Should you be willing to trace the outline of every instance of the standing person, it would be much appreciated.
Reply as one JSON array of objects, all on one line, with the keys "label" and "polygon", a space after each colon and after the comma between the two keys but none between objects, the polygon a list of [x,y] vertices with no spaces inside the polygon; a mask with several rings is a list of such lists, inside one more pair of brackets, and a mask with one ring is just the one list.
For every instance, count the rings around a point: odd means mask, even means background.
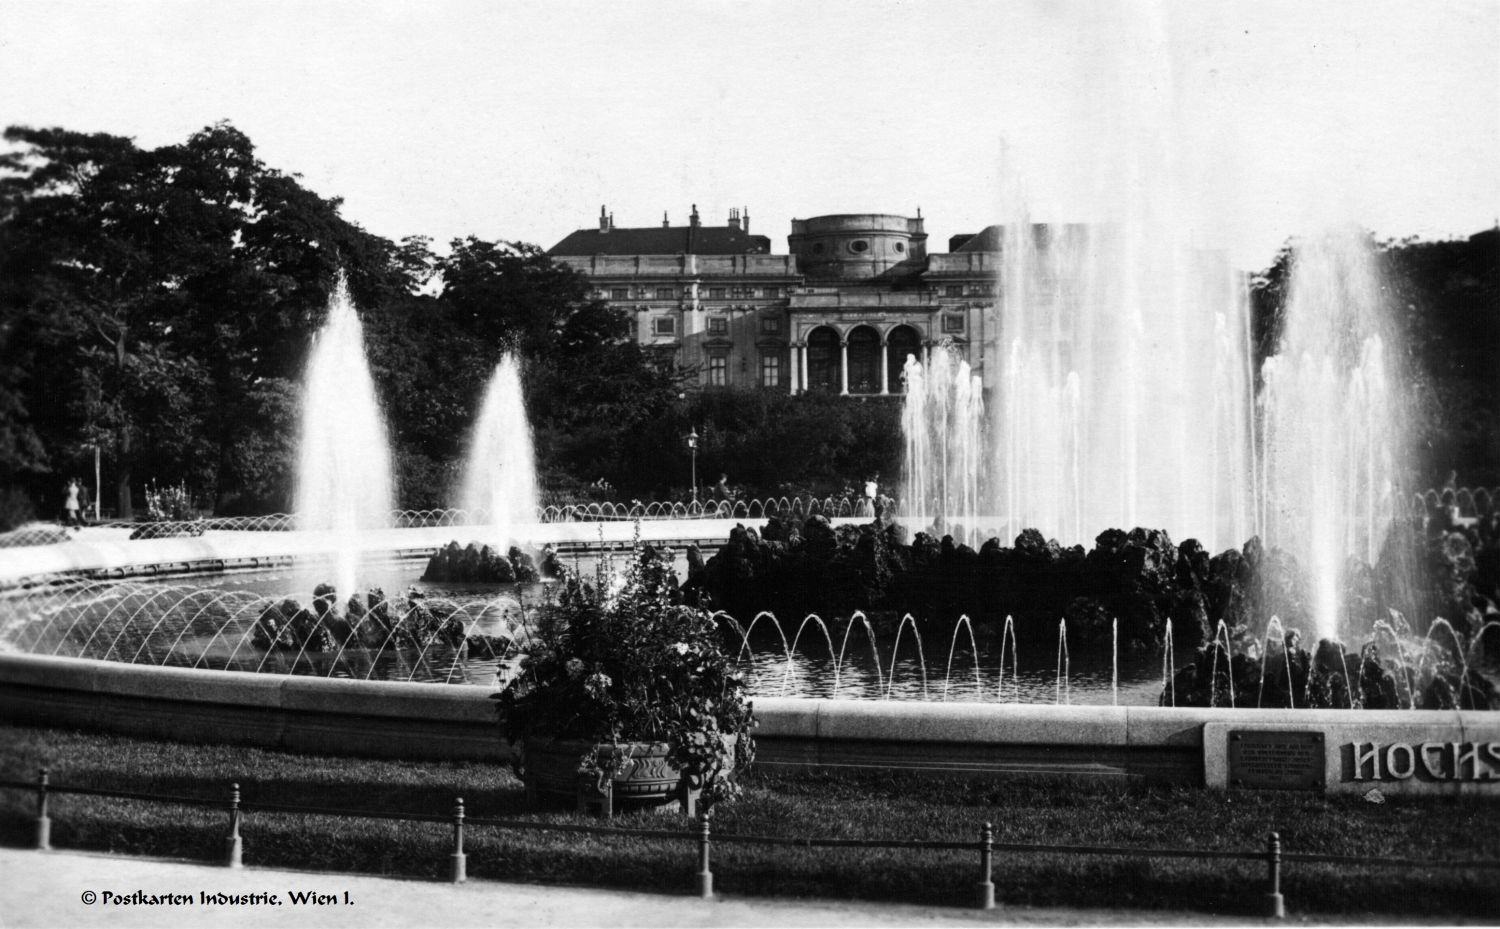
[{"label": "standing person", "polygon": [[80,525],[87,525],[90,521],[89,513],[92,505],[92,500],[87,484],[80,482],[75,479],[75,483],[79,483],[80,521]]},{"label": "standing person", "polygon": [[64,516],[64,525],[68,527],[76,527],[82,525],[79,518],[81,485],[76,478],[71,478],[65,487]]},{"label": "standing person", "polygon": [[721,472],[718,480],[713,489],[715,496],[722,501],[730,500],[731,494],[727,481],[727,474]]},{"label": "standing person", "polygon": [[864,491],[865,503],[867,510],[867,515],[878,515],[876,508],[876,499],[878,491],[878,471],[866,481],[864,485]]}]

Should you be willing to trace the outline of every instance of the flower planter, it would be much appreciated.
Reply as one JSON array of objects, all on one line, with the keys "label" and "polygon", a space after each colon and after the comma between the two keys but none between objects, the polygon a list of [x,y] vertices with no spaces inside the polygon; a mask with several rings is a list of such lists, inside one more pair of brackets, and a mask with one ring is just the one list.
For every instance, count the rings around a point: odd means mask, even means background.
[{"label": "flower planter", "polygon": [[[593,752],[594,744],[581,740],[556,740],[544,738],[529,738],[522,745],[522,775],[529,799],[535,803],[542,795],[575,798],[579,813],[597,807],[602,815],[611,816],[616,805],[626,803],[662,806],[677,801],[682,812],[689,816],[695,815],[701,784],[696,784],[667,760],[668,746],[664,743],[637,742],[601,744],[597,753],[602,769],[580,768],[582,760]],[[733,768],[735,737],[729,736],[723,770],[728,774]]]}]

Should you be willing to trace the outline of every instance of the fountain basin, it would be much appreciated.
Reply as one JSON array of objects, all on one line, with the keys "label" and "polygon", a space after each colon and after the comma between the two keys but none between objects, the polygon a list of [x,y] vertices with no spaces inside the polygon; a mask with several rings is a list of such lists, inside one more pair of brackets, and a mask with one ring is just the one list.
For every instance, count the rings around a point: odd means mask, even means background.
[{"label": "fountain basin", "polygon": [[[886,770],[983,776],[1015,774],[1098,778],[1231,789],[1225,742],[1232,731],[1318,733],[1322,736],[1325,774],[1321,785],[1299,788],[1334,793],[1436,794],[1500,798],[1500,714],[1466,711],[1241,710],[1146,707],[1098,707],[758,698],[757,763],[772,769]],[[131,665],[86,659],[0,654],[0,718],[16,723],[106,730],[134,736],[249,745],[322,754],[430,759],[510,760],[511,752],[499,735],[489,688],[359,681]],[[1354,776],[1352,754],[1374,750],[1399,762]],[[1454,744],[1473,755],[1456,777],[1450,769]],[[1410,773],[1402,777],[1408,751],[1415,760]]]},{"label": "fountain basin", "polygon": [[[337,552],[343,541],[332,534],[304,531],[271,532],[211,530],[197,537],[129,541],[129,529],[86,529],[68,542],[8,549],[0,563],[0,588],[67,572],[101,572],[117,577],[199,569],[221,569],[226,563],[326,558]],[[484,542],[487,526],[433,526],[364,531],[356,540],[361,554],[425,558],[454,539]],[[638,523],[626,521],[517,524],[513,533],[522,543],[539,546],[629,545],[635,536]],[[642,541],[676,546],[691,543],[718,546],[744,518],[640,520],[639,531]],[[867,517],[840,517],[829,520],[834,526],[869,522]]]}]

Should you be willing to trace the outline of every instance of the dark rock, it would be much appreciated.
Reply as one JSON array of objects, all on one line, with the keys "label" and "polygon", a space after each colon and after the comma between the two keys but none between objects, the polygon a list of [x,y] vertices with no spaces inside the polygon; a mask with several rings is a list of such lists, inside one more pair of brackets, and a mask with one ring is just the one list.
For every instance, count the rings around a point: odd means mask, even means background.
[{"label": "dark rock", "polygon": [[509,637],[503,636],[479,634],[474,634],[466,637],[465,642],[469,657],[488,660],[504,658],[509,654],[513,646],[513,642]]},{"label": "dark rock", "polygon": [[1113,618],[1098,600],[1088,597],[1077,597],[1070,602],[1063,615],[1068,632],[1070,645],[1089,646],[1109,645],[1113,637]]},{"label": "dark rock", "polygon": [[294,600],[287,598],[278,603],[271,603],[261,612],[252,631],[252,644],[261,649],[266,650],[277,648],[283,649],[292,647],[291,628],[291,620],[300,610],[299,604]]},{"label": "dark rock", "polygon": [[[540,576],[533,557],[517,546],[511,546],[508,550],[506,559],[497,559],[496,569],[498,582],[505,583],[516,581],[526,583],[535,582]],[[505,581],[501,575],[509,573],[511,581]]]}]

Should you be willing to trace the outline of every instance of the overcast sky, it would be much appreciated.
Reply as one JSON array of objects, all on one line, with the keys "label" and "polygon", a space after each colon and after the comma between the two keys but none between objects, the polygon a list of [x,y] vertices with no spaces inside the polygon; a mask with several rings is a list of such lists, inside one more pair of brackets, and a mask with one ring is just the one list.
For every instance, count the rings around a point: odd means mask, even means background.
[{"label": "overcast sky", "polygon": [[424,233],[441,243],[466,234],[551,245],[609,207],[620,227],[684,222],[693,202],[708,222],[723,223],[730,207],[748,206],[753,227],[784,253],[790,218],[840,212],[923,213],[936,251],[953,235],[1010,218],[1020,190],[1035,220],[1117,219],[1131,202],[1170,206],[1157,213],[1197,229],[1204,243],[1228,247],[1242,268],[1262,267],[1286,237],[1338,221],[1358,221],[1385,237],[1467,235],[1494,224],[1500,211],[1500,1],[1350,2],[930,2],[787,0],[748,2],[221,2],[0,0],[0,122],[125,134],[147,148],[180,141],[199,128],[225,118],[247,134],[267,165],[298,174],[320,195],[344,197],[346,217],[387,238]]}]

